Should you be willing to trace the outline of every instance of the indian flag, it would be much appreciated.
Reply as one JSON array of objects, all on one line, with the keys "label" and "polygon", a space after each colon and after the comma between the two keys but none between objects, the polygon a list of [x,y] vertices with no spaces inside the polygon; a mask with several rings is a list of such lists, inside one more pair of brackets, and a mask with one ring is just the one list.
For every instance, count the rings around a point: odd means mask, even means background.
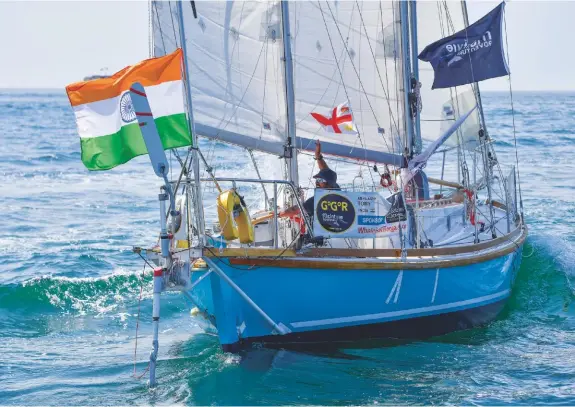
[{"label": "indian flag", "polygon": [[65,87],[74,111],[81,143],[81,158],[88,170],[107,170],[124,163],[137,156],[148,153],[142,136],[130,96],[129,90],[133,83],[138,82],[144,86],[155,121],[164,149],[167,149],[191,145],[191,138],[184,108],[182,73],[182,52],[180,48],[173,53],[162,57],[149,59],[132,66],[127,67],[108,78],[99,79],[75,83]]}]

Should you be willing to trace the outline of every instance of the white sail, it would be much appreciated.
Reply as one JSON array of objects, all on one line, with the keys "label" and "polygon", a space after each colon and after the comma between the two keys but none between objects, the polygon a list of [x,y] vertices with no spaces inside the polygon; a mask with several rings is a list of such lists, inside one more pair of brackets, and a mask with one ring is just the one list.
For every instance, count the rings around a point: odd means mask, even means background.
[{"label": "white sail", "polygon": [[[421,116],[421,135],[424,140],[433,141],[440,137],[454,122],[472,109],[476,104],[475,96],[470,84],[453,88],[431,89],[433,83],[434,73],[430,63],[419,61],[419,80],[422,84],[421,91],[422,107]],[[417,21],[418,53],[422,51],[426,46],[440,39],[448,36],[465,28],[462,5],[461,1],[417,1]],[[473,149],[478,145],[479,111],[476,111],[467,118],[458,131],[449,138],[445,144],[453,146],[457,145],[459,137],[464,148]]]},{"label": "white sail", "polygon": [[[274,154],[283,155],[286,141],[286,110],[282,60],[283,48],[281,37],[281,14],[278,2],[242,1],[237,2],[219,1],[194,2],[196,15],[190,1],[182,3],[190,88],[192,95],[195,125],[198,135]],[[154,55],[159,57],[181,46],[176,2],[152,1],[152,19]]]},{"label": "white sail", "polygon": [[[315,138],[322,141],[322,151],[331,154],[372,161],[399,163],[405,144],[405,131],[403,101],[401,42],[401,31],[398,2],[384,1],[295,1],[289,2],[294,69],[295,105],[298,149],[313,150]],[[310,113],[318,113],[330,118],[334,108],[345,102],[349,104],[357,132],[329,132]]]}]

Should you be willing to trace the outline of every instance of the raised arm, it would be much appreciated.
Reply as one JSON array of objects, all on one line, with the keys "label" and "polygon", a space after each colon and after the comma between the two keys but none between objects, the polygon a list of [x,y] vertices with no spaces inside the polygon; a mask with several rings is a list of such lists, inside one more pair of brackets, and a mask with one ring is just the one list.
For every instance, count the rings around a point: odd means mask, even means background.
[{"label": "raised arm", "polygon": [[321,145],[319,140],[316,140],[315,151],[315,158],[317,161],[318,166],[320,170],[326,169],[329,168],[325,161],[324,161],[323,157],[321,153]]}]

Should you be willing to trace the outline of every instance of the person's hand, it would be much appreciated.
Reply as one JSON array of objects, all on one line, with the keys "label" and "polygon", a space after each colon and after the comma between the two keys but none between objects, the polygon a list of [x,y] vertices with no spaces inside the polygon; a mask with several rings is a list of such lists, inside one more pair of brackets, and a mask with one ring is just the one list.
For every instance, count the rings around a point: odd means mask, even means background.
[{"label": "person's hand", "polygon": [[321,156],[321,144],[319,140],[320,139],[316,140],[315,149],[315,157],[318,158]]}]

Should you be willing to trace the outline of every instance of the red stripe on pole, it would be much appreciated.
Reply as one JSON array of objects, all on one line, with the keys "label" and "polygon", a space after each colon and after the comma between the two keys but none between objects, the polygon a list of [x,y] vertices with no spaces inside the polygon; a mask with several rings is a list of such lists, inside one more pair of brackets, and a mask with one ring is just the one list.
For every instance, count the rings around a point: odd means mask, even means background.
[{"label": "red stripe on pole", "polygon": [[130,88],[130,91],[138,95],[142,96],[147,97],[146,93],[145,92],[141,92],[137,90],[133,89],[135,88]]},{"label": "red stripe on pole", "polygon": [[154,277],[162,277],[163,275],[163,268],[159,267],[154,269]]},{"label": "red stripe on pole", "polygon": [[152,113],[150,112],[135,112],[136,116],[147,116],[151,117],[152,115]]}]

